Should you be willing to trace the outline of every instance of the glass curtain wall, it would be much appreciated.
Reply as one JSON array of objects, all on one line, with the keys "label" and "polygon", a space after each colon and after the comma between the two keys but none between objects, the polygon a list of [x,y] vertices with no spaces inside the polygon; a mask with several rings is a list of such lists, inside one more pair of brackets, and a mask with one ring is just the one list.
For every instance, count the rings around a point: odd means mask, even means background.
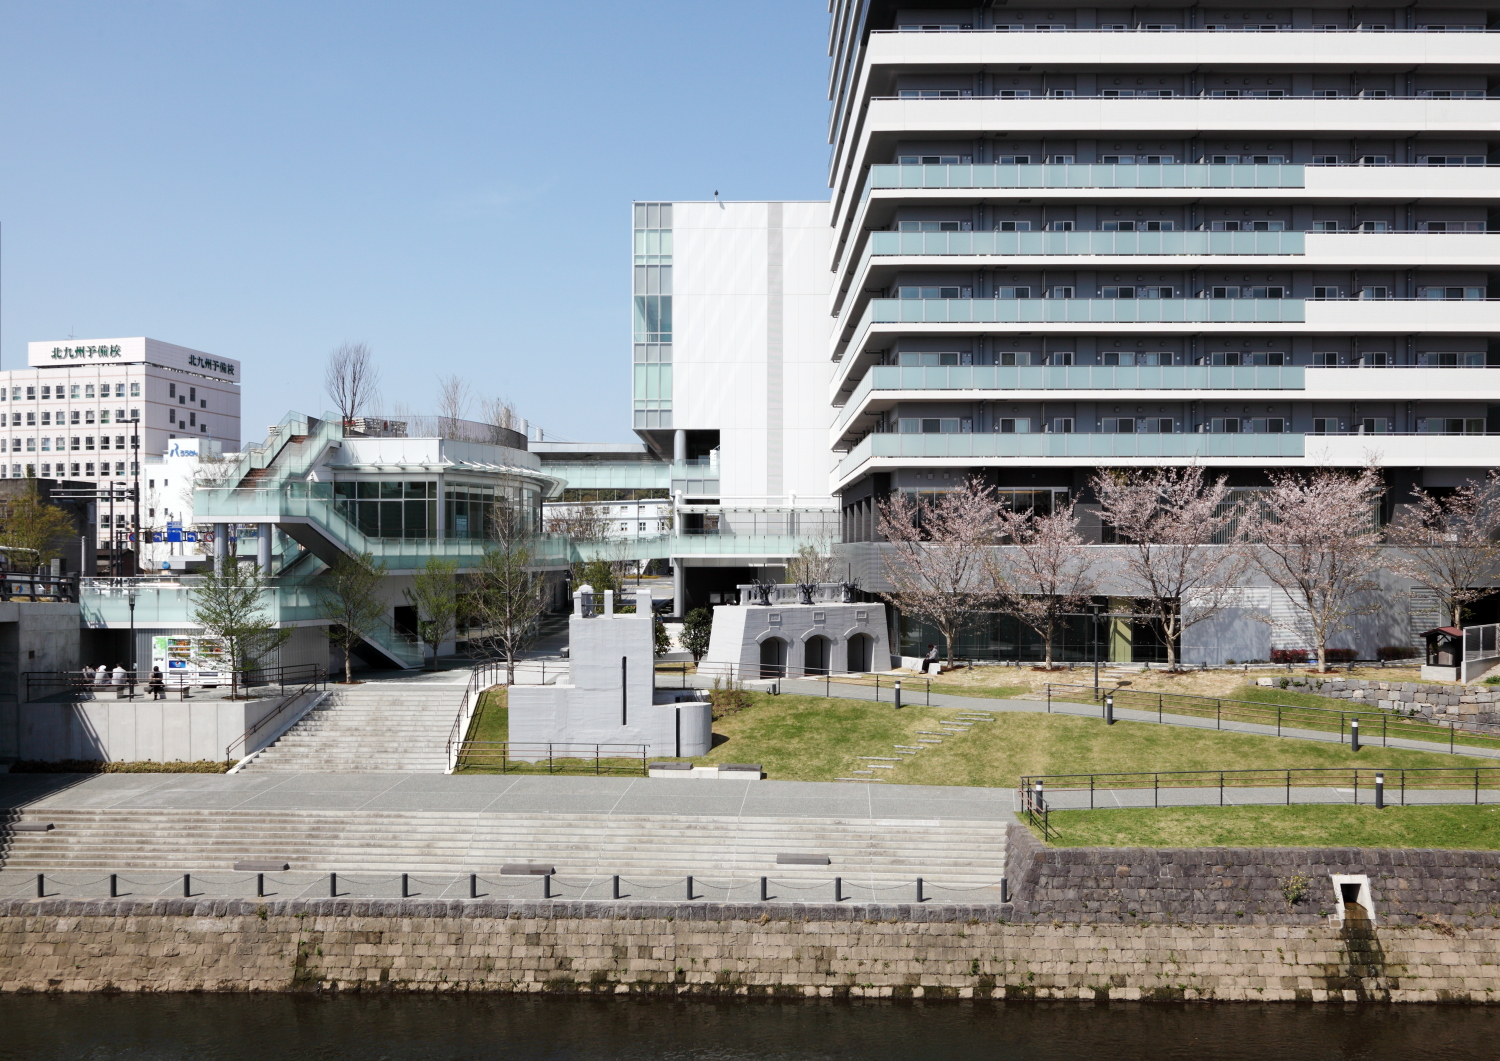
[{"label": "glass curtain wall", "polygon": [[333,484],[335,510],[368,537],[394,539],[427,539],[436,537],[437,521],[437,483],[433,481],[412,481],[378,482],[360,481],[356,482],[337,482]]},{"label": "glass curtain wall", "polygon": [[633,332],[633,426],[637,428],[671,428],[672,421],[672,203],[635,203],[634,207]]},{"label": "glass curtain wall", "polygon": [[489,537],[494,520],[501,518],[521,521],[529,533],[539,533],[541,529],[542,497],[539,488],[517,483],[488,484],[466,483],[451,483],[444,487],[444,523],[447,538],[475,540]]}]

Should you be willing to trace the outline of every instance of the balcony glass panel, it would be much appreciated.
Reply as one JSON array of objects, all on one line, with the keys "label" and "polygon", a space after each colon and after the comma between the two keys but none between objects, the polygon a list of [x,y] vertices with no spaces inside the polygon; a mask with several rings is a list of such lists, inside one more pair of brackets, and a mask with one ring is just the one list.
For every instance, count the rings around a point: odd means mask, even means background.
[{"label": "balcony glass panel", "polygon": [[1303,165],[1200,164],[1136,165],[1102,164],[1042,164],[1020,165],[982,164],[915,165],[880,164],[871,166],[864,193],[866,197],[872,189],[1022,188],[1304,188],[1304,169]]},{"label": "balcony glass panel", "polygon": [[1071,232],[876,232],[871,234],[870,254],[874,256],[901,255],[913,256],[928,255],[1298,255],[1306,253],[1304,232],[1202,232],[1196,231],[1134,232],[1075,231]]},{"label": "balcony glass panel", "polygon": [[1226,390],[1304,390],[1304,369],[1300,366],[1085,366],[989,366],[921,367],[878,366],[869,371],[869,388],[876,390]]},{"label": "balcony glass panel", "polygon": [[1213,299],[1193,298],[1128,300],[1103,299],[873,299],[869,304],[870,323],[1135,323],[1292,323],[1304,321],[1304,299]]}]

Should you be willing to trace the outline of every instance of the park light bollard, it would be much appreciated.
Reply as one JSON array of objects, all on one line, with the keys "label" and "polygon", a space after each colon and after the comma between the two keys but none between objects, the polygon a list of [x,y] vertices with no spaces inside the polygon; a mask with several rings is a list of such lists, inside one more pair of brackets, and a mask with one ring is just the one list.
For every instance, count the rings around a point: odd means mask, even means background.
[{"label": "park light bollard", "polygon": [[1111,726],[1115,723],[1114,716],[1114,701],[1112,692],[1106,692],[1104,699],[1104,713],[1106,724]]},{"label": "park light bollard", "polygon": [[1378,810],[1384,809],[1384,777],[1383,772],[1377,772],[1375,776],[1375,808]]},{"label": "park light bollard", "polygon": [[895,710],[900,710],[902,705],[901,702],[901,683],[900,679],[896,679],[894,685],[894,706]]},{"label": "park light bollard", "polygon": [[1357,753],[1360,749],[1359,719],[1351,719],[1350,730],[1351,751]]},{"label": "park light bollard", "polygon": [[1044,809],[1044,788],[1042,779],[1037,779],[1034,784],[1034,797],[1037,811]]}]

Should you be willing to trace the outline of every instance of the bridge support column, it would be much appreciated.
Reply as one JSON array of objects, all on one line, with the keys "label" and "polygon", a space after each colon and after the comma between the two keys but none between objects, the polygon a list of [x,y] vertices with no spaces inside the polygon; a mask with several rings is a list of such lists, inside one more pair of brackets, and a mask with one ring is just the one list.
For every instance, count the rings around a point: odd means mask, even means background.
[{"label": "bridge support column", "polygon": [[228,538],[229,524],[217,523],[214,526],[214,569],[216,574],[222,574],[228,554]]},{"label": "bridge support column", "polygon": [[259,523],[257,527],[257,562],[262,575],[270,575],[271,559],[272,529],[273,525],[269,523]]},{"label": "bridge support column", "polygon": [[673,585],[674,591],[673,614],[679,619],[685,618],[685,572],[680,558],[674,557],[671,561],[673,569]]}]

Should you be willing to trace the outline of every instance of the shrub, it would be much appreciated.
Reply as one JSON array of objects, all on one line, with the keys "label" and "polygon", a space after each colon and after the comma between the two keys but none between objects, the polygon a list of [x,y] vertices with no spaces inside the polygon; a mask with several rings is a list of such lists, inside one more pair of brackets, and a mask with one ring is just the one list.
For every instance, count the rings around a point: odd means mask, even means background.
[{"label": "shrub", "polygon": [[121,761],[68,759],[57,761],[20,761],[11,764],[10,773],[226,773],[230,764],[217,761]]},{"label": "shrub", "polygon": [[749,707],[752,702],[749,694],[742,685],[731,679],[725,683],[716,677],[710,692],[711,718],[715,721]]},{"label": "shrub", "polygon": [[1303,663],[1308,657],[1307,650],[1300,649],[1271,649],[1271,662],[1276,664]]},{"label": "shrub", "polygon": [[1348,648],[1328,648],[1326,651],[1326,658],[1328,662],[1354,662],[1358,657],[1357,650]]},{"label": "shrub", "polygon": [[1308,878],[1302,874],[1296,874],[1288,877],[1278,878],[1278,884],[1290,911],[1304,898],[1310,883]]},{"label": "shrub", "polygon": [[1420,657],[1424,654],[1422,650],[1408,646],[1389,645],[1380,647],[1377,651],[1377,659],[1385,661]]}]

